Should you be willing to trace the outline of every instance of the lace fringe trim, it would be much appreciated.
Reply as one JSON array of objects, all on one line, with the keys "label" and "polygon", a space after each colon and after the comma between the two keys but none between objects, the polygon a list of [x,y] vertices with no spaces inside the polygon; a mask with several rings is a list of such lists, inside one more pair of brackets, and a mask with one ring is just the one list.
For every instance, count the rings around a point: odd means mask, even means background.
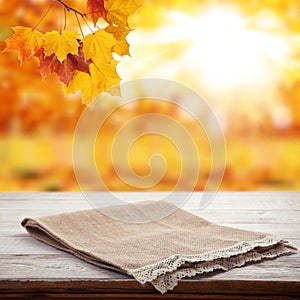
[{"label": "lace fringe trim", "polygon": [[[196,275],[213,271],[217,269],[228,270],[233,268],[242,266],[248,262],[255,262],[265,258],[273,258],[283,254],[292,253],[294,248],[278,237],[272,236],[268,236],[260,240],[254,241],[244,241],[227,248],[198,255],[173,255],[162,261],[130,271],[130,274],[138,281],[143,284],[149,282],[153,284],[156,289],[163,293],[174,288],[178,283],[178,281],[185,277],[191,277]],[[254,250],[254,248],[261,247],[269,247],[272,246],[274,247],[261,252]]]}]

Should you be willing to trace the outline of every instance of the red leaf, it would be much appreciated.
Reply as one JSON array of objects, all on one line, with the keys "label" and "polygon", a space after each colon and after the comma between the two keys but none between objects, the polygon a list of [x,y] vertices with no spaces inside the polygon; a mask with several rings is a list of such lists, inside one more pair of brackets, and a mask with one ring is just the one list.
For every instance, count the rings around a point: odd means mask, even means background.
[{"label": "red leaf", "polygon": [[88,0],[87,3],[88,14],[93,22],[95,26],[99,18],[101,17],[105,20],[107,21],[107,12],[104,6],[104,0]]},{"label": "red leaf", "polygon": [[82,44],[79,48],[78,55],[68,54],[66,59],[61,63],[53,53],[51,56],[45,56],[42,48],[35,54],[40,60],[40,65],[38,69],[42,76],[44,78],[48,76],[52,73],[57,73],[59,77],[60,81],[64,82],[67,86],[72,79],[75,70],[83,72],[89,73],[89,66],[91,62],[90,60],[86,61],[83,54],[82,49]]},{"label": "red leaf", "polygon": [[76,70],[87,73],[89,73],[89,66],[91,62],[92,61],[85,61],[84,58],[76,55],[68,54],[67,59],[63,61],[57,73],[58,74],[61,81],[68,85],[71,80],[72,80],[73,76],[73,72]]},{"label": "red leaf", "polygon": [[43,48],[39,49],[35,55],[35,56],[39,58],[40,62],[40,64],[38,70],[41,74],[43,79],[50,75],[52,73],[57,73],[61,65],[61,64],[55,55],[55,54],[50,55],[52,56],[46,56],[45,57]]}]

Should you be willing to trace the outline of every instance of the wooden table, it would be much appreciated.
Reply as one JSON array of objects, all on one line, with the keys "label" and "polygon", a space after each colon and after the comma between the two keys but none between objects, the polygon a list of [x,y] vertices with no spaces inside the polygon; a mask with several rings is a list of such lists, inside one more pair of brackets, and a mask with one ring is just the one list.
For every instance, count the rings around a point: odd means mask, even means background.
[{"label": "wooden table", "polygon": [[[71,255],[55,249],[31,238],[20,225],[20,221],[27,216],[33,217],[92,208],[80,193],[0,193],[0,218],[1,222],[0,233],[0,297],[9,297],[22,299],[33,296],[37,299],[47,296],[53,298],[57,297],[72,298],[83,296],[93,299],[99,298],[112,299],[151,299],[156,298],[177,299],[181,298],[192,299],[300,299],[300,254],[280,257],[274,260],[269,260],[256,264],[252,264],[225,272],[220,272],[198,276],[192,279],[185,279],[172,291],[162,296],[150,284],[142,285],[127,276],[91,265]],[[299,249],[300,245],[300,193],[293,192],[243,193],[222,192],[218,194],[211,204],[205,209],[200,211],[195,208],[200,193],[195,193],[189,201],[183,208],[216,223],[233,227],[244,229],[267,232],[289,240]],[[126,197],[136,197],[136,194],[124,193]],[[148,199],[147,194],[139,194],[141,199]]]}]

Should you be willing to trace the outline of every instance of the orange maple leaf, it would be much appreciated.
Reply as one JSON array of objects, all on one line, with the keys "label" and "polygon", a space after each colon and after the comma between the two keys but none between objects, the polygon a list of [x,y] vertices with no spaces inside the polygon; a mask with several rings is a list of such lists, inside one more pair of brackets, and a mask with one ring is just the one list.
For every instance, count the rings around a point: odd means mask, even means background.
[{"label": "orange maple leaf", "polygon": [[44,42],[43,38],[43,34],[38,31],[31,28],[21,26],[13,27],[14,32],[6,41],[6,48],[2,51],[6,52],[11,51],[18,51],[20,61],[23,63],[30,57],[34,55],[37,51],[37,50],[43,46]]},{"label": "orange maple leaf", "polygon": [[96,26],[98,19],[101,17],[105,20],[107,21],[107,12],[104,6],[104,0],[88,0],[87,3],[88,14],[94,24],[94,26]]}]

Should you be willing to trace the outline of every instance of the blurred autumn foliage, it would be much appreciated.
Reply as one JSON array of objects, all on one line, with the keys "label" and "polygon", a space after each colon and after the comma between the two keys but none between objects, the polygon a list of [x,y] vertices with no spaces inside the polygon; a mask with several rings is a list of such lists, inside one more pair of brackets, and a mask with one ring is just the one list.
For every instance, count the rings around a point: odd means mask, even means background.
[{"label": "blurred autumn foliage", "polygon": [[[296,0],[279,1],[275,0],[220,1],[174,0],[140,0],[141,7],[129,19],[130,26],[136,29],[128,34],[131,57],[124,57],[116,68],[120,77],[127,80],[143,77],[161,77],[176,80],[189,86],[205,97],[218,116],[223,127],[227,146],[227,164],[221,190],[259,190],[300,189],[300,2]],[[0,191],[26,190],[69,191],[78,189],[72,166],[72,138],[78,119],[85,108],[79,93],[65,96],[62,86],[56,74],[52,74],[43,80],[37,71],[38,61],[32,58],[20,66],[16,53],[0,53]],[[38,24],[38,30],[42,32],[62,29],[64,25],[64,11],[60,4],[49,0],[1,0],[0,5],[0,51],[6,47],[5,41],[12,33],[11,26],[33,27]],[[153,190],[170,190],[176,183],[180,162],[178,157],[171,155],[173,145],[156,137],[149,137],[136,145],[131,158],[132,168],[140,175],[148,173],[147,162],[153,150],[149,145],[156,143],[155,152],[163,153],[169,167],[163,179]],[[160,104],[155,106],[143,101],[131,109],[118,110],[111,126],[103,127],[102,147],[111,143],[115,126],[135,114],[158,112],[179,115],[178,111]],[[111,190],[129,190],[133,189],[120,180],[112,167],[109,154],[103,151],[102,161],[98,166],[106,184]],[[206,146],[198,144],[204,177],[200,177],[196,189],[203,189],[205,177],[210,165],[206,160]],[[80,32],[77,19],[73,14],[68,14],[66,28]],[[189,129],[192,134],[197,135],[197,125],[190,119],[181,117],[180,122]],[[70,0],[67,4],[81,11],[86,11],[86,1]],[[108,99],[103,107],[117,104]],[[53,2],[51,10],[47,11]]]}]

